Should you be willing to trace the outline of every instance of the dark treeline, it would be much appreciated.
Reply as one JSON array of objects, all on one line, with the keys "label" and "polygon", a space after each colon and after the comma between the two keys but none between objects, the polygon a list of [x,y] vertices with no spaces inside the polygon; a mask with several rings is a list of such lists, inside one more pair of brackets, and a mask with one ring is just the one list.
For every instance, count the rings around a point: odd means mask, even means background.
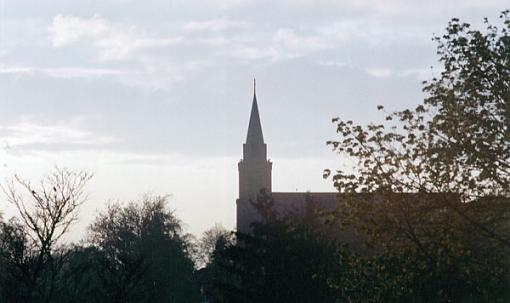
[{"label": "dark treeline", "polygon": [[110,204],[105,212],[99,214],[89,227],[87,236],[80,244],[62,245],[60,237],[65,234],[75,218],[77,207],[84,201],[83,188],[90,175],[79,172],[57,169],[55,173],[46,179],[40,188],[34,188],[27,182],[18,177],[6,190],[11,202],[18,207],[21,216],[0,224],[0,302],[198,302],[202,299],[192,257],[193,248],[189,236],[183,233],[180,222],[168,208],[165,196],[147,196],[138,201],[126,205]]},{"label": "dark treeline", "polygon": [[385,114],[383,123],[365,126],[335,118],[338,139],[327,142],[334,150],[357,165],[348,170],[324,171],[339,193],[336,209],[327,211],[311,207],[298,217],[274,213],[272,197],[263,192],[253,204],[260,212],[262,220],[253,225],[251,234],[237,234],[215,226],[197,240],[184,232],[180,223],[161,196],[149,196],[128,204],[112,204],[94,220],[82,242],[70,245],[62,240],[75,220],[80,206],[86,199],[85,186],[91,175],[59,168],[37,187],[18,176],[2,187],[9,202],[18,209],[17,218],[0,220],[0,302],[223,302],[510,302],[510,12],[501,13],[500,29],[486,21],[486,30],[480,31],[453,18],[442,37],[437,37],[439,61],[444,66],[438,77],[424,83],[425,101],[415,108]]}]

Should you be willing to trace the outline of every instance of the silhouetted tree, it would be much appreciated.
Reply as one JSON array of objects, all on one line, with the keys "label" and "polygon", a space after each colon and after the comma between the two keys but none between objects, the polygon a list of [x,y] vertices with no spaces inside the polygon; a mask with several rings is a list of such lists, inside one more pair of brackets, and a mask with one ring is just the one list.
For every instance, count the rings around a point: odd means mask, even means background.
[{"label": "silhouetted tree", "polygon": [[197,245],[198,246],[197,250],[196,265],[199,269],[198,272],[202,293],[209,303],[219,302],[223,302],[221,293],[215,285],[216,281],[227,281],[229,276],[228,272],[217,263],[224,251],[235,244],[235,233],[228,231],[220,225],[215,225],[214,227],[204,232]]},{"label": "silhouetted tree", "polygon": [[[0,302],[2,302],[4,295],[5,290],[4,289],[4,285],[6,282],[6,274],[5,270],[1,270],[0,273]],[[3,217],[1,210],[0,212],[0,225],[2,228],[0,228],[0,240],[3,236]],[[6,265],[4,263],[3,257],[0,257],[0,268],[4,269]],[[3,249],[4,249],[2,242],[0,242],[0,256],[4,255]]]},{"label": "silhouetted tree", "polygon": [[106,212],[99,215],[90,227],[89,243],[98,250],[94,261],[98,277],[101,283],[100,292],[103,302],[197,302],[201,299],[198,284],[195,276],[193,264],[189,251],[189,242],[186,235],[182,231],[180,222],[166,206],[166,197],[160,196],[151,197],[146,195],[139,203],[131,203],[124,207],[117,204],[110,205]]},{"label": "silhouetted tree", "polygon": [[63,303],[93,303],[102,302],[102,297],[99,292],[102,286],[101,282],[97,274],[97,270],[96,266],[98,255],[96,247],[90,247],[78,245],[74,245],[68,248],[67,257],[58,277],[58,282],[60,286],[59,291],[54,302]]},{"label": "silhouetted tree", "polygon": [[42,181],[39,186],[34,186],[28,181],[17,176],[1,188],[7,196],[7,200],[17,208],[19,217],[2,224],[0,244],[0,250],[6,276],[4,288],[5,299],[9,302],[53,302],[59,286],[57,280],[67,255],[67,251],[60,243],[60,239],[68,230],[77,217],[77,209],[87,199],[83,189],[92,176],[88,173],[57,168]]},{"label": "silhouetted tree", "polygon": [[237,241],[224,246],[218,245],[211,262],[205,270],[212,269],[216,274],[209,283],[206,294],[207,299],[211,302],[334,302],[342,296],[330,283],[340,272],[347,270],[345,261],[348,255],[345,247],[336,243],[329,238],[304,224],[296,224],[289,218],[277,216],[271,209],[271,198],[267,195],[261,195],[256,204],[263,218],[262,222],[253,224],[251,234],[237,233]]},{"label": "silhouetted tree", "polygon": [[[509,300],[510,272],[510,111],[510,13],[506,10],[501,16],[503,23],[501,31],[489,23],[485,32],[470,29],[470,25],[454,19],[448,24],[447,33],[437,40],[440,60],[444,67],[440,77],[426,83],[424,89],[428,96],[424,103],[413,109],[387,114],[385,123],[364,126],[334,118],[340,139],[328,142],[334,150],[358,162],[352,171],[338,170],[332,176],[336,188],[344,194],[332,218],[355,227],[378,249],[377,254],[357,261],[361,266],[354,280],[359,282],[353,293],[360,295],[363,288],[371,290],[368,297],[358,298],[357,302],[495,302],[505,302]],[[356,193],[366,193],[363,199]],[[367,282],[374,283],[368,289]]]},{"label": "silhouetted tree", "polygon": [[233,234],[227,230],[220,224],[216,224],[215,226],[207,230],[202,234],[201,238],[197,241],[195,249],[195,266],[198,268],[202,268],[210,263],[214,253],[217,249],[217,245],[225,245],[233,241]]}]

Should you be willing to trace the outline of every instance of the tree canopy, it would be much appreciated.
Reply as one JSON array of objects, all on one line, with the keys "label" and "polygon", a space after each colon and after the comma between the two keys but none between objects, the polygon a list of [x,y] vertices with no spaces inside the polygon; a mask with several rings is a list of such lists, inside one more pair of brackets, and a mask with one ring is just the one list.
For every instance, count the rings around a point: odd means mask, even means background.
[{"label": "tree canopy", "polygon": [[189,250],[189,243],[186,235],[182,232],[181,223],[166,206],[166,196],[146,196],[138,203],[131,203],[123,207],[118,204],[113,204],[108,207],[107,211],[99,215],[90,227],[89,242],[97,251],[95,266],[102,286],[99,290],[105,302],[199,302],[201,297],[198,286],[198,282],[194,274],[194,267]]},{"label": "tree canopy", "polygon": [[[507,10],[501,14],[501,29],[485,21],[486,31],[475,30],[468,24],[452,18],[443,37],[437,37],[439,60],[443,66],[440,76],[423,84],[427,98],[417,108],[387,113],[384,122],[365,126],[334,118],[340,139],[327,142],[334,150],[358,163],[352,170],[325,171],[325,176],[331,176],[335,186],[346,198],[341,200],[336,211],[331,214],[332,219],[346,222],[368,237],[369,243],[383,250],[369,264],[376,264],[374,274],[375,280],[386,277],[380,289],[387,289],[378,295],[382,301],[386,293],[408,301],[410,297],[419,302],[441,301],[468,302],[508,300],[510,281],[510,202],[509,198],[510,94],[510,14]],[[373,199],[357,199],[353,193],[374,193]]]}]

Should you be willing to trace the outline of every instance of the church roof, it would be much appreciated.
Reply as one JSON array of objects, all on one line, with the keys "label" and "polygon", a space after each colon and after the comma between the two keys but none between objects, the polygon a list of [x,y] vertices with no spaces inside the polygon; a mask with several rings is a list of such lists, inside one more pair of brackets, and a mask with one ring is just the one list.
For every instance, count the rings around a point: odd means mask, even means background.
[{"label": "church roof", "polygon": [[335,208],[337,200],[338,192],[272,192],[272,197],[275,202],[274,208],[280,213],[290,213],[299,214],[303,212],[306,208],[307,203],[312,203],[313,208],[318,208],[324,210],[332,210]]},{"label": "church roof", "polygon": [[258,108],[256,95],[255,88],[255,81],[254,83],[254,93],[251,111],[248,130],[246,144],[264,144],[262,129],[260,119]]}]

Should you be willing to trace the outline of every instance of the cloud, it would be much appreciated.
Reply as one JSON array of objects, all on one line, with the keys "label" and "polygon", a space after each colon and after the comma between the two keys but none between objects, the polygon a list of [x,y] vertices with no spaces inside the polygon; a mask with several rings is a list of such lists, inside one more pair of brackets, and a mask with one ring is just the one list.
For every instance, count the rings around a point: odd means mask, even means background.
[{"label": "cloud", "polygon": [[[52,48],[69,48],[68,53],[92,49],[96,63],[99,67],[92,67],[88,70],[77,67],[35,69],[27,69],[26,74],[36,71],[55,78],[88,77],[109,77],[118,83],[129,86],[144,87],[152,90],[167,89],[177,82],[182,82],[193,77],[192,74],[212,68],[223,68],[225,64],[229,65],[257,63],[274,63],[278,61],[310,56],[320,56],[324,53],[347,43],[383,46],[388,46],[400,39],[416,36],[414,28],[398,32],[392,25],[365,17],[341,20],[335,19],[311,23],[307,22],[296,27],[280,26],[270,23],[257,24],[247,21],[225,17],[184,22],[177,21],[168,23],[165,27],[165,31],[174,33],[172,37],[154,31],[148,32],[135,25],[115,22],[96,15],[90,18],[85,18],[74,16],[56,15],[48,29]],[[329,61],[327,54],[323,60]],[[118,69],[122,64],[124,69]]]},{"label": "cloud", "polygon": [[331,48],[334,46],[318,34],[314,35],[305,35],[297,33],[293,28],[279,28],[270,33],[258,32],[254,31],[250,38],[236,36],[228,38],[223,37],[216,39],[205,41],[212,47],[217,47],[220,55],[234,59],[244,61],[265,61],[272,63],[282,60],[299,58],[314,52]]},{"label": "cloud", "polygon": [[296,51],[301,52],[318,50],[323,49],[330,48],[333,46],[323,37],[319,35],[313,36],[308,36],[298,35],[293,29],[289,28],[279,28],[273,36],[273,41],[281,45],[284,49]]},{"label": "cloud", "polygon": [[46,77],[64,80],[76,79],[83,80],[108,79],[115,83],[127,86],[156,90],[165,88],[175,82],[183,80],[186,73],[203,66],[202,62],[192,62],[184,63],[180,66],[176,66],[168,62],[148,63],[135,69],[119,68],[74,67],[47,67],[16,65],[10,65],[0,64],[0,75],[8,75],[16,78],[23,77]]},{"label": "cloud", "polygon": [[280,51],[273,47],[265,47],[253,46],[238,44],[239,45],[234,45],[227,51],[227,55],[233,56],[238,59],[247,60],[270,60],[275,61],[280,59],[281,55]]},{"label": "cloud", "polygon": [[45,25],[43,21],[35,18],[11,18],[4,15],[0,8],[0,57],[11,54],[17,50],[25,48],[37,48],[42,47],[47,44],[47,40],[45,38]]},{"label": "cloud", "polygon": [[232,29],[243,29],[248,27],[250,25],[246,22],[240,21],[233,21],[229,19],[225,18],[220,18],[216,19],[212,19],[201,21],[192,21],[187,23],[183,26],[184,30],[189,31],[211,31],[215,32],[224,31]]},{"label": "cloud", "polygon": [[377,0],[358,0],[354,1],[350,0],[287,0],[290,4],[299,5],[307,5],[316,7],[319,6],[330,6],[337,9],[342,10],[352,10],[369,12],[368,11],[376,12],[381,14],[392,15],[396,14],[401,13],[407,10],[410,5],[407,4],[411,2],[414,4],[415,2],[411,1],[401,0],[387,0],[383,1]]},{"label": "cloud", "polygon": [[4,65],[0,64],[0,74],[26,75],[31,76],[41,74],[48,77],[65,79],[80,78],[94,78],[125,75],[132,74],[133,72],[121,69],[94,68],[88,67],[65,67],[51,68],[28,66]]},{"label": "cloud", "polygon": [[36,146],[39,151],[43,146],[47,148],[52,147],[60,148],[71,147],[94,147],[103,146],[115,141],[113,138],[99,135],[85,129],[80,125],[90,120],[90,117],[79,117],[72,119],[60,121],[56,123],[42,123],[35,121],[34,117],[23,117],[20,121],[14,124],[0,126],[0,141],[6,149],[15,152],[24,149]]},{"label": "cloud", "polygon": [[375,77],[382,78],[393,76],[395,73],[392,69],[388,68],[365,68],[364,70],[370,75]]},{"label": "cloud", "polygon": [[[379,47],[377,53],[382,54],[396,44],[402,45],[401,50],[422,40],[430,43],[429,33],[417,25],[399,27],[389,18],[374,18],[372,13],[336,15],[326,13],[323,18],[303,18],[299,24],[286,22],[289,20],[258,20],[259,10],[254,10],[254,14],[238,14],[237,8],[233,11],[222,11],[221,7],[209,8],[212,3],[205,1],[204,5],[219,17],[207,19],[200,13],[192,13],[163,22],[159,20],[143,20],[124,18],[120,21],[107,11],[100,13],[111,15],[112,19],[90,12],[87,16],[55,14],[47,24],[43,24],[45,44],[37,48],[39,56],[10,57],[0,65],[0,74],[19,76],[40,76],[61,79],[99,79],[124,86],[140,88],[151,91],[167,91],[181,85],[190,85],[187,81],[196,77],[201,73],[231,69],[253,64],[250,68],[297,58],[304,58],[310,61],[339,61],[362,68],[369,67],[392,68],[391,64],[406,56],[401,56],[388,60],[388,65],[379,65],[377,55],[364,58],[373,45]],[[295,18],[294,14],[303,9],[310,9],[311,15],[321,12],[310,7],[311,2],[303,1],[291,2],[288,19]],[[348,2],[318,0],[334,13],[341,5],[348,6]],[[228,5],[256,8],[260,3],[242,0],[227,1]],[[401,68],[421,68],[417,65],[410,66],[407,59]],[[424,39],[415,38],[423,33],[428,33]],[[364,4],[372,2],[362,0]]]},{"label": "cloud", "polygon": [[318,31],[322,37],[326,40],[341,42],[345,42],[350,40],[359,39],[366,42],[371,45],[375,45],[388,44],[400,38],[404,35],[405,31],[396,32],[393,27],[387,26],[376,21],[357,19],[345,19],[347,20],[336,21],[318,28]]},{"label": "cloud", "polygon": [[95,63],[100,67],[82,68],[78,67],[52,68],[27,68],[25,72],[41,72],[48,76],[60,78],[83,77],[110,77],[113,81],[128,86],[142,87],[151,90],[167,89],[173,83],[184,80],[189,74],[204,66],[203,60],[196,58],[196,44],[189,40],[185,40],[183,36],[174,36],[170,37],[152,32],[146,32],[134,25],[113,22],[97,15],[90,18],[84,18],[73,16],[56,15],[53,19],[52,24],[48,27],[49,39],[53,48],[71,48],[67,52],[72,54],[87,48],[93,50]]},{"label": "cloud", "polygon": [[358,0],[354,1],[350,0],[287,0],[286,2],[292,5],[297,5],[315,7],[330,7],[333,11],[347,12],[351,14],[375,14],[379,17],[423,16],[425,14],[429,14],[440,15],[453,12],[462,13],[474,9],[489,9],[501,10],[508,6],[508,0],[453,0],[449,1],[439,0],[420,1],[398,0]]},{"label": "cloud", "polygon": [[82,42],[92,45],[97,50],[97,60],[102,62],[111,61],[120,61],[134,58],[145,50],[166,48],[177,44],[182,41],[183,37],[160,38],[149,37],[145,34],[139,31],[136,26],[130,25],[114,24],[96,15],[88,19],[72,16],[56,15],[48,29],[50,42],[54,48],[59,48]]},{"label": "cloud", "polygon": [[440,70],[439,65],[434,68],[431,67],[427,68],[411,68],[399,69],[383,67],[371,67],[363,68],[361,69],[370,75],[378,78],[399,77],[411,77],[415,79],[420,80],[428,79],[434,76],[437,76],[434,71]]}]

